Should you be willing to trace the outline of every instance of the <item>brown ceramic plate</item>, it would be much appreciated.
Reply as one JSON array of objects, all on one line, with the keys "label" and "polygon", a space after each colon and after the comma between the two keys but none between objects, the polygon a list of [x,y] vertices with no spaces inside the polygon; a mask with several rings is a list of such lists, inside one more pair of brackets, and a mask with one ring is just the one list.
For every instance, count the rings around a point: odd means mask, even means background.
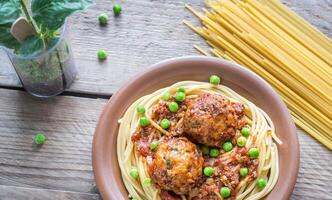
[{"label": "brown ceramic plate", "polygon": [[299,162],[299,145],[295,127],[289,112],[283,102],[274,90],[262,79],[253,73],[242,67],[236,64],[215,58],[195,56],[196,57],[184,57],[167,60],[154,65],[144,72],[138,75],[125,85],[113,96],[106,106],[99,120],[94,136],[92,158],[93,156],[93,166],[96,182],[103,199],[108,200],[121,200],[128,199],[128,194],[123,184],[117,160],[116,145],[118,130],[118,121],[122,116],[130,105],[141,96],[148,94],[160,88],[168,86],[179,81],[188,80],[207,81],[210,74],[216,74],[222,77],[222,84],[228,86],[237,92],[250,100],[267,112],[272,119],[275,125],[277,134],[283,142],[279,147],[279,155],[280,175],[276,186],[266,198],[270,200],[288,200],[294,188],[298,172]]}]

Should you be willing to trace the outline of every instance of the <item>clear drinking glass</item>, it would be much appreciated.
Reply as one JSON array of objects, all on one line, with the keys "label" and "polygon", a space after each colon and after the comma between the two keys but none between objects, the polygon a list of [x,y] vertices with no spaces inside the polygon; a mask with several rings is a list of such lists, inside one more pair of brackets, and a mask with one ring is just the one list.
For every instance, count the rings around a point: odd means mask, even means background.
[{"label": "clear drinking glass", "polygon": [[75,78],[77,73],[68,37],[67,36],[66,26],[65,24],[61,30],[61,34],[58,40],[55,45],[46,51],[42,52],[35,56],[26,56],[16,55],[12,50],[4,48],[25,90],[34,96],[45,98],[50,97],[57,95],[61,93],[67,88],[71,85]]}]

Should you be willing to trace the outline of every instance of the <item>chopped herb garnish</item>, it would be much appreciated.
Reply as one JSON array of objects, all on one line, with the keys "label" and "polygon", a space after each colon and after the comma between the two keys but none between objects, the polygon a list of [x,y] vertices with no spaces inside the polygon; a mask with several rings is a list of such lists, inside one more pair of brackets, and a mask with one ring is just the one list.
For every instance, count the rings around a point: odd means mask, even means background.
[{"label": "chopped herb garnish", "polygon": [[180,150],[176,147],[172,148],[173,151],[178,151]]},{"label": "chopped herb garnish", "polygon": [[170,169],[170,165],[171,163],[170,159],[167,159],[166,162],[166,168],[169,169]]}]

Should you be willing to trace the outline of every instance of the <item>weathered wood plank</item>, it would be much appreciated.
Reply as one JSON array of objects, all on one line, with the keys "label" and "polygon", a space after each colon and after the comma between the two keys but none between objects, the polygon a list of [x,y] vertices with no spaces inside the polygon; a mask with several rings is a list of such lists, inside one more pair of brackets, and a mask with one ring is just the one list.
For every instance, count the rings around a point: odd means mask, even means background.
[{"label": "weathered wood plank", "polygon": [[43,189],[26,188],[10,186],[4,186],[0,185],[0,199],[3,200],[44,200],[48,199],[57,200],[100,200],[101,198],[99,194],[81,193],[74,192],[62,191]]},{"label": "weathered wood plank", "polygon": [[[184,9],[184,4],[189,3],[198,8],[203,6],[203,0],[129,0],[121,2],[123,9],[122,14],[116,18],[110,17],[110,21],[108,27],[101,27],[98,25],[97,18],[100,13],[106,12],[112,16],[112,3],[108,0],[96,0],[97,4],[84,13],[72,17],[69,24],[74,52],[79,73],[76,81],[69,90],[81,92],[110,94],[117,90],[123,83],[148,66],[164,59],[178,56],[198,54],[191,45],[198,44],[204,46],[205,42],[198,36],[181,23],[183,19],[196,20],[189,12]],[[318,1],[306,0],[283,0],[294,10],[331,37],[332,31],[332,0],[322,0]],[[13,86],[20,86],[14,71],[4,60],[4,55],[0,56],[0,85]],[[102,48],[106,49],[109,53],[109,59],[105,62],[99,62],[96,58],[96,51]]]},{"label": "weathered wood plank", "polygon": [[[322,145],[317,141],[303,131],[298,128],[298,135],[300,143],[300,166],[299,173],[296,185],[291,198],[293,200],[309,200],[313,199],[326,200],[332,200],[332,152]],[[278,177],[281,179],[284,177]]]},{"label": "weathered wood plank", "polygon": [[[34,99],[25,93],[20,91],[5,90],[1,89],[0,95],[0,185],[60,190],[64,190],[87,193],[96,193],[95,183],[92,171],[91,160],[91,154],[92,138],[97,119],[106,100],[81,98],[75,97],[59,97],[47,100],[38,100]],[[37,131],[41,131],[46,134],[47,138],[46,144],[41,147],[34,145],[33,138]]]},{"label": "weathered wood plank", "polygon": [[[98,199],[97,191],[94,180],[91,163],[91,144],[95,125],[106,100],[61,96],[45,101],[34,99],[24,92],[4,89],[0,89],[0,199],[24,199],[26,193],[32,199]],[[301,150],[301,157],[300,172],[294,192],[291,199],[298,200],[303,200],[315,198],[320,199],[331,199],[332,189],[332,152],[320,144],[311,137],[298,128]],[[40,149],[33,144],[32,138],[37,131],[44,131],[48,139]],[[71,192],[63,192],[62,190]]]}]

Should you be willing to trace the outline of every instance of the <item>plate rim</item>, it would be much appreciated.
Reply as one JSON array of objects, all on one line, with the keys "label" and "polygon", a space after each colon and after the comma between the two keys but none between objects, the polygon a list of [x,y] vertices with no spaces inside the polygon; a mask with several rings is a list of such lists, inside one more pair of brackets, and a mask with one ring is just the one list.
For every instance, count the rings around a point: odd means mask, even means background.
[{"label": "plate rim", "polygon": [[[197,61],[204,62],[212,62],[217,64],[229,66],[233,67],[241,73],[243,73],[249,76],[249,78],[256,79],[263,84],[260,84],[270,93],[282,108],[281,113],[288,118],[289,123],[289,127],[294,147],[293,145],[292,149],[295,159],[292,164],[295,164],[293,172],[295,173],[289,179],[288,189],[286,190],[284,194],[280,194],[281,199],[288,199],[291,195],[295,186],[298,175],[299,170],[300,158],[300,151],[299,140],[297,134],[295,125],[293,120],[288,109],[285,104],[277,93],[272,87],[272,86],[259,76],[253,72],[238,64],[234,62],[232,62],[219,58],[210,57],[202,56],[181,56],[183,57],[178,57],[167,59],[152,65],[146,69],[139,73],[131,80],[121,86],[112,96],[103,109],[101,114],[98,120],[93,138],[92,149],[92,161],[93,171],[96,183],[101,195],[105,199],[112,199],[117,200],[124,197],[122,195],[118,196],[114,196],[107,191],[107,186],[105,183],[106,181],[101,172],[103,168],[100,165],[102,159],[100,150],[103,150],[99,146],[103,139],[98,136],[102,134],[101,127],[104,122],[105,124],[105,119],[112,106],[122,94],[124,92],[133,84],[149,74],[153,73],[160,70],[160,68],[166,67],[179,62],[193,62]],[[276,189],[273,188],[270,193],[271,193]],[[116,145],[116,140],[112,143]],[[280,151],[278,148],[278,154]]]}]

